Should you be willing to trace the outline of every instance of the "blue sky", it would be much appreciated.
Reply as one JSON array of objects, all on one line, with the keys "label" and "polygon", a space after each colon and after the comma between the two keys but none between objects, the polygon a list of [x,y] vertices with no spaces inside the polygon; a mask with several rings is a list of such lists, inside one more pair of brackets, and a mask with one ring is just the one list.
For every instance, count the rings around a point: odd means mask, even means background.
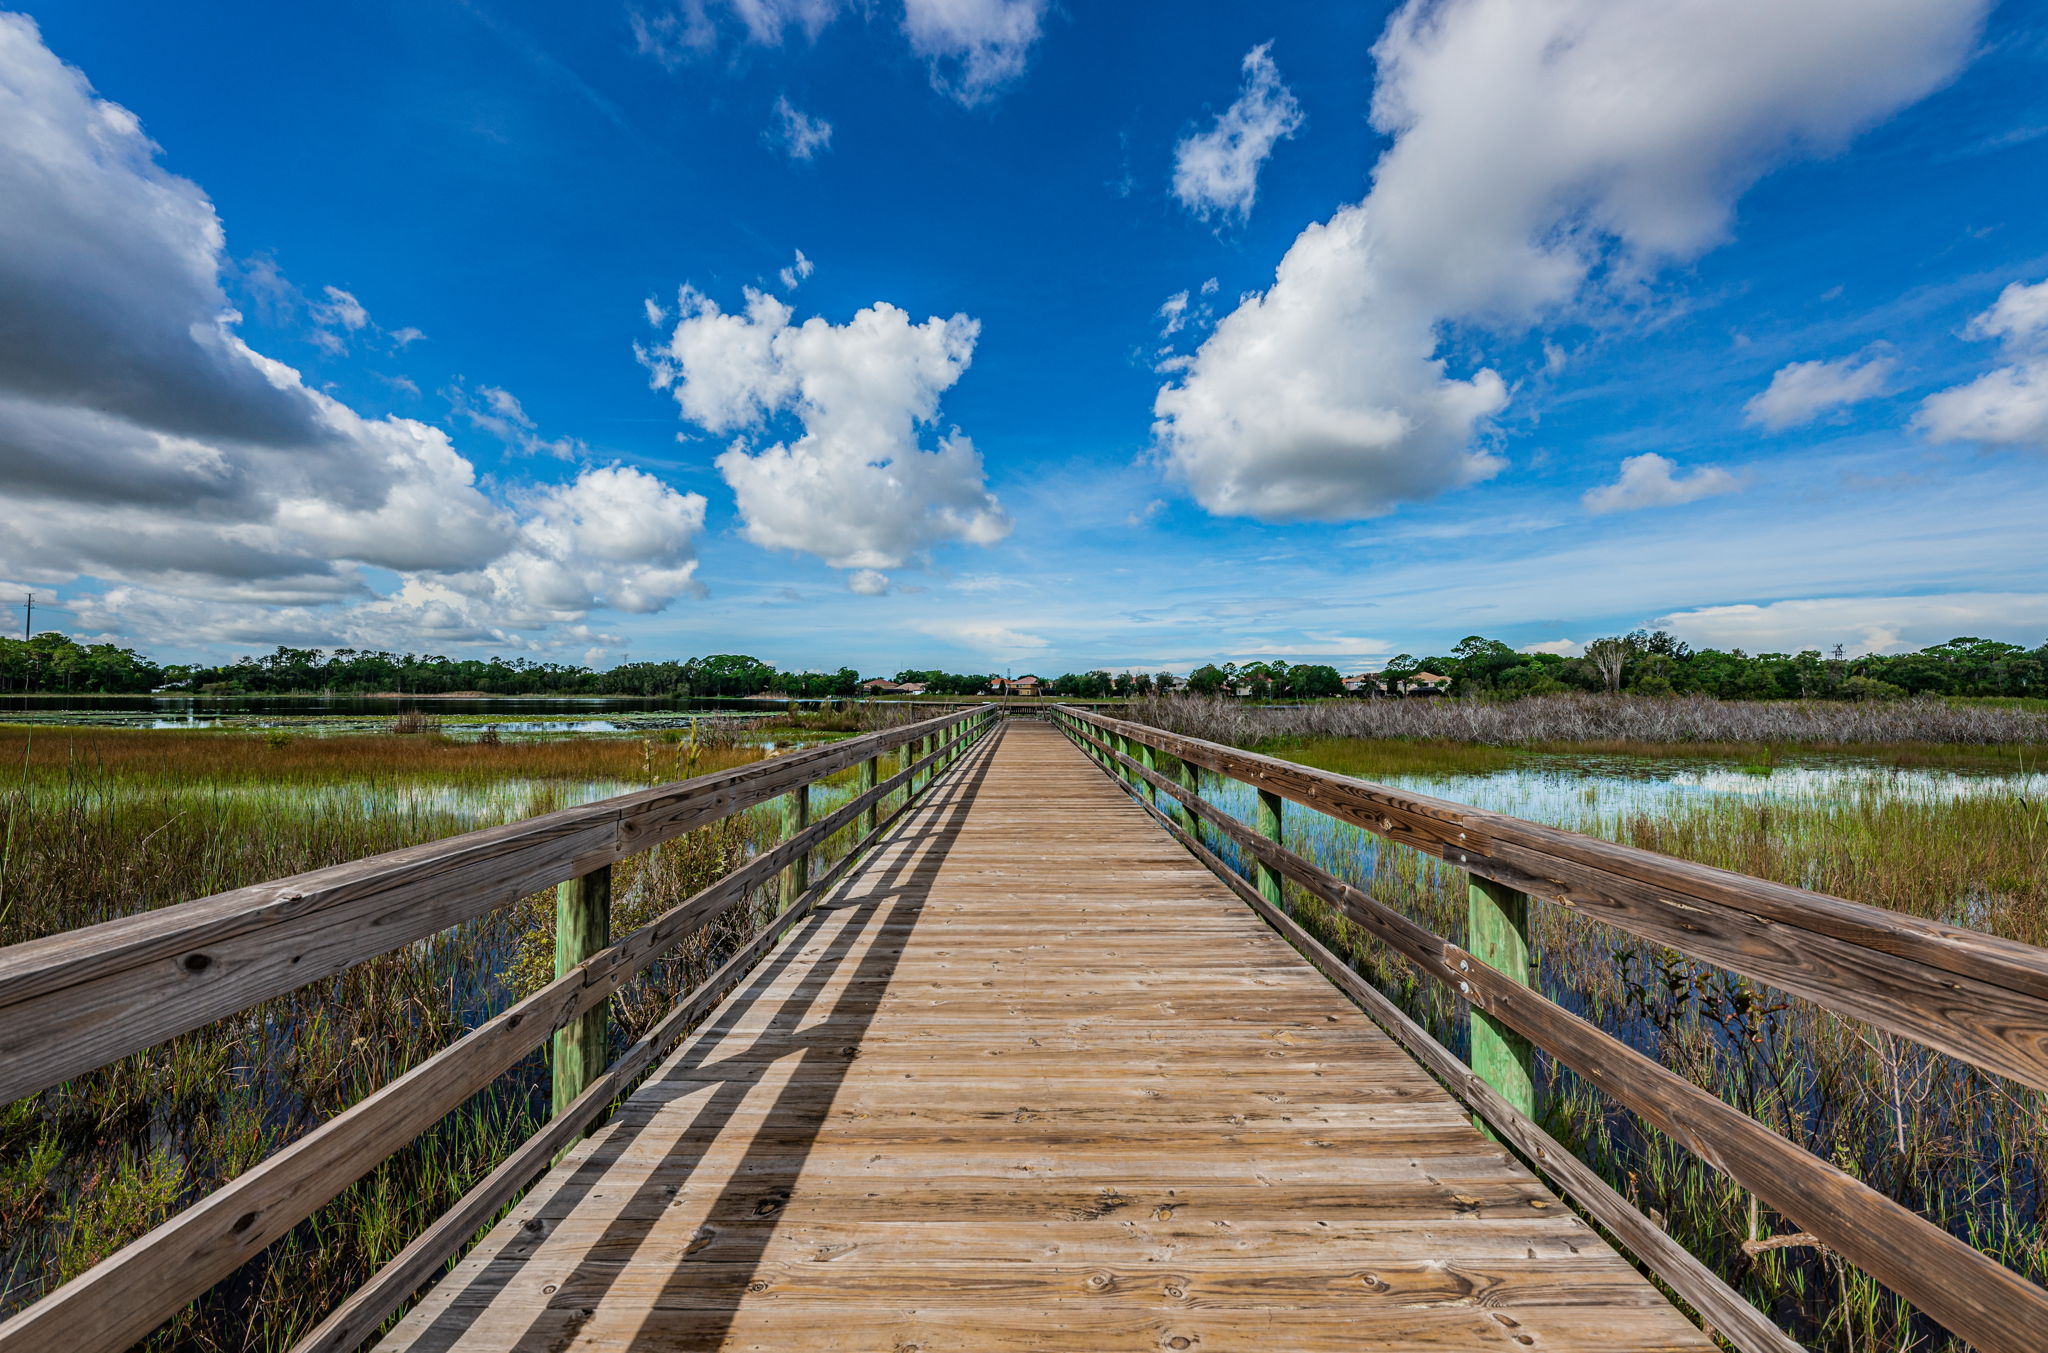
[{"label": "blue sky", "polygon": [[1945,0],[1460,0],[1402,6],[1064,5],[1034,0],[650,0],[573,7],[480,0],[314,7],[96,3],[34,5],[0,30],[0,582],[60,599],[70,629],[184,657],[302,643],[613,661],[744,650],[786,665],[1065,670],[1275,657],[1361,668],[1395,651],[1441,652],[1470,632],[1556,648],[1659,622],[1699,645],[1900,649],[1969,633],[2037,644],[2048,629],[2048,11]]}]

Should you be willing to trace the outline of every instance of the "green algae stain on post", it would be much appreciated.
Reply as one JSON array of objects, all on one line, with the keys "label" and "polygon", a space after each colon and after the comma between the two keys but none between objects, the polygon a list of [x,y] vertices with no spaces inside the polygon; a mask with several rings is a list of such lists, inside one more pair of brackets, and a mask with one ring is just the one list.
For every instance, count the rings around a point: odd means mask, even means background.
[{"label": "green algae stain on post", "polygon": [[[558,979],[610,943],[611,869],[608,865],[557,885],[555,974]],[[575,1100],[608,1063],[609,999],[590,1009],[554,1033],[552,1049],[552,1108],[558,1113]]]},{"label": "green algae stain on post", "polygon": [[[1467,948],[1475,958],[1525,986],[1529,985],[1528,898],[1524,893],[1476,876],[1469,876]],[[1476,1074],[1526,1117],[1536,1117],[1532,1046],[1528,1040],[1474,1006],[1470,1013],[1470,1064]]]},{"label": "green algae stain on post", "polygon": [[[1276,843],[1282,843],[1282,800],[1280,795],[1259,789],[1253,825],[1258,834]],[[1254,880],[1261,897],[1276,907],[1282,905],[1281,876],[1261,861],[1254,861]]]}]

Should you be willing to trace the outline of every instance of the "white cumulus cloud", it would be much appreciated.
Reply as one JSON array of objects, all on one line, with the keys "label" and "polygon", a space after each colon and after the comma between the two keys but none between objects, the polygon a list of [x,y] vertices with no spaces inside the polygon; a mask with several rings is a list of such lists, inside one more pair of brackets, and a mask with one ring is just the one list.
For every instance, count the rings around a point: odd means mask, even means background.
[{"label": "white cumulus cloud", "polygon": [[1206,130],[1190,134],[1175,145],[1173,193],[1186,207],[1205,218],[1217,216],[1247,219],[1255,202],[1259,171],[1279,141],[1293,135],[1305,121],[1297,98],[1281,80],[1268,43],[1252,48],[1243,59],[1244,84],[1237,98]]},{"label": "white cumulus cloud", "polygon": [[757,451],[743,436],[718,457],[717,465],[735,494],[747,539],[765,547],[812,553],[836,568],[874,571],[899,566],[945,542],[991,545],[1009,533],[1010,520],[985,484],[980,456],[957,430],[935,436],[931,450],[920,445],[920,430],[936,426],[941,395],[955,384],[970,362],[980,326],[964,315],[913,324],[903,309],[877,302],[838,326],[817,315],[795,325],[790,305],[771,295],[748,289],[744,311],[727,314],[713,301],[686,287],[678,300],[678,321],[666,344],[642,354],[657,388],[670,389],[685,417],[710,432],[772,436],[791,419],[794,432]]},{"label": "white cumulus cloud", "polygon": [[[80,607],[81,619],[107,633],[198,642],[273,625],[278,636],[353,636],[360,643],[407,645],[450,633],[485,636],[579,624],[595,606],[636,607],[683,590],[702,521],[702,502],[643,476],[630,482],[631,511],[618,500],[618,471],[588,471],[571,484],[511,497],[491,495],[443,430],[406,418],[367,419],[243,342],[222,285],[225,233],[209,199],[193,182],[166,172],[133,113],[96,97],[83,75],[47,50],[31,20],[0,14],[0,271],[0,547],[0,573],[47,585],[94,577],[106,591]],[[345,336],[375,326],[353,294],[331,287],[310,312],[326,331]],[[515,425],[525,412],[500,390],[485,394],[484,413]],[[664,524],[660,542],[626,526],[651,512]],[[371,569],[397,571],[398,589],[380,596]],[[633,541],[627,559],[615,543],[590,554],[599,538]],[[549,571],[580,577],[578,593]]]},{"label": "white cumulus cloud", "polygon": [[1703,466],[1683,475],[1674,461],[1655,453],[1645,453],[1624,459],[1616,482],[1594,488],[1583,495],[1583,502],[1589,513],[1598,514],[1677,505],[1740,490],[1743,485],[1739,477],[1719,467]]},{"label": "white cumulus cloud", "polygon": [[1155,438],[1167,465],[1211,512],[1278,520],[1368,517],[1497,472],[1487,433],[1510,393],[1493,369],[1452,372],[1440,350],[1446,325],[1526,326],[1573,303],[1591,283],[1640,281],[1663,264],[1696,256],[1727,236],[1734,200],[1766,170],[1790,157],[1821,155],[1953,77],[1981,29],[1985,0],[1875,0],[1850,8],[1831,0],[1412,0],[1392,17],[1377,46],[1373,125],[1391,138],[1365,199],[1304,230],[1279,265],[1273,285],[1227,315],[1155,404]]},{"label": "white cumulus cloud", "polygon": [[1809,423],[1828,410],[1860,402],[1879,395],[1896,367],[1896,360],[1885,354],[1846,357],[1830,361],[1815,360],[1791,363],[1775,372],[1768,387],[1745,404],[1746,422],[1773,432]]},{"label": "white cumulus cloud", "polygon": [[2009,362],[1968,383],[1928,396],[1915,416],[1914,425],[1936,442],[1967,440],[1996,444],[2048,448],[2048,280],[2030,285],[2015,283],[2007,286],[1991,308],[1973,319],[1968,331],[1972,337],[2000,340]]}]

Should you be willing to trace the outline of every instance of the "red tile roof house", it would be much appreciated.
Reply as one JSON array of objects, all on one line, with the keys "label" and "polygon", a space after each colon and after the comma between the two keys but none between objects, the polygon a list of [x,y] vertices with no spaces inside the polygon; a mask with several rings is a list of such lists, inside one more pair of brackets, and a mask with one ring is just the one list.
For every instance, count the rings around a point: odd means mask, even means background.
[{"label": "red tile roof house", "polygon": [[1032,696],[1039,694],[1041,679],[1032,674],[1012,679],[997,677],[991,679],[990,688],[993,693]]}]

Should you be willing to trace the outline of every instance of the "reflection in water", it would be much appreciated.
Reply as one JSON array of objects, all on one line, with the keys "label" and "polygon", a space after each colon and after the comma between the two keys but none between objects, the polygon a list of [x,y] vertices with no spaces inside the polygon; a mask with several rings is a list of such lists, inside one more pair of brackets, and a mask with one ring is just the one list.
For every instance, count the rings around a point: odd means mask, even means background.
[{"label": "reflection in water", "polygon": [[[1781,764],[1763,775],[1731,763],[1704,763],[1694,758],[1546,757],[1529,765],[1483,773],[1388,776],[1379,784],[1565,828],[1584,831],[1599,820],[1633,814],[1660,815],[1719,799],[1815,804],[1875,796],[1887,800],[1937,803],[1989,795],[2048,796],[2048,772],[1969,771],[1890,767],[1841,759]],[[1204,796],[1249,819],[1252,790],[1231,780],[1213,786],[1205,776]]]}]

